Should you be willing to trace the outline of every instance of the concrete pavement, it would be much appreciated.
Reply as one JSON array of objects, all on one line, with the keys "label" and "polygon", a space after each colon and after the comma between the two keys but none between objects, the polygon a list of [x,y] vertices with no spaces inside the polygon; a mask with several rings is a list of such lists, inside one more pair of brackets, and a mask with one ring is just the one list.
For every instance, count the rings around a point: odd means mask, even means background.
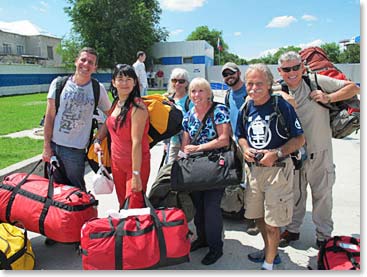
[{"label": "concrete pavement", "polygon": [[[343,140],[333,140],[334,154],[337,176],[334,188],[334,207],[333,211],[334,227],[334,235],[345,235],[360,236],[360,199],[360,134],[354,134]],[[163,268],[160,270],[259,270],[261,265],[250,262],[247,258],[247,254],[263,248],[262,240],[260,234],[256,236],[251,236],[244,232],[245,228],[244,222],[224,219],[224,255],[215,264],[208,266],[202,265],[200,261],[206,253],[207,249],[199,249],[191,254],[191,262]],[[315,233],[311,215],[312,205],[309,193],[305,220],[302,227],[300,240],[289,246],[278,251],[283,262],[275,267],[279,270],[307,270],[307,265],[316,268],[317,251],[315,247]],[[82,269],[81,257],[77,252],[74,245],[58,244],[48,247],[44,243],[44,237],[38,234],[30,233],[32,245],[36,256],[36,269],[49,270],[78,270]],[[108,209],[118,209],[118,202],[115,193],[108,195],[98,195],[99,205],[99,214],[102,218]],[[163,146],[161,143],[152,148],[151,173],[148,187],[154,181],[162,155]],[[87,186],[91,190],[90,184],[94,173],[87,167],[86,178]],[[194,227],[191,221],[190,228],[194,231]]]}]

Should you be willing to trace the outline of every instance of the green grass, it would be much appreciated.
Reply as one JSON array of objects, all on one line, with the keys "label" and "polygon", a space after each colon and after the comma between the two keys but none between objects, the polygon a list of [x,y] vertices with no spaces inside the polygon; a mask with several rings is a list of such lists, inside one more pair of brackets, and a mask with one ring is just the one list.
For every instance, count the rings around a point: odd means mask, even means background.
[{"label": "green grass", "polygon": [[[42,117],[44,115],[47,103],[47,92],[42,93],[0,97],[0,135],[8,134],[20,131],[32,129],[38,127]],[[43,141],[29,138],[0,138],[0,169],[42,153],[43,145]],[[148,91],[148,95],[155,94],[162,94],[166,92],[164,89],[160,91]],[[109,96],[112,102],[112,97],[109,92]]]},{"label": "green grass", "polygon": [[43,147],[43,140],[39,140],[33,139],[27,137],[21,138],[6,138],[2,137],[4,138],[0,138],[1,151],[0,152],[0,169],[2,169],[13,164],[21,161],[35,156],[42,153]]},{"label": "green grass", "polygon": [[32,94],[12,96],[0,97],[0,108],[1,112],[0,121],[0,135],[12,133],[37,127],[39,127],[39,124],[45,112],[47,101],[47,93],[38,93],[36,94]]}]

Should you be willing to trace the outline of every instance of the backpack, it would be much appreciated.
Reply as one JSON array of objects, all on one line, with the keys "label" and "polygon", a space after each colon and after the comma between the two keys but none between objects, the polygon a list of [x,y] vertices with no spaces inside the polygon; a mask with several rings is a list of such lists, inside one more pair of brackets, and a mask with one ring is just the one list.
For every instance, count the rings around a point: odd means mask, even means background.
[{"label": "backpack", "polygon": [[[291,137],[290,136],[290,131],[283,115],[278,105],[279,101],[279,98],[282,98],[282,96],[278,94],[272,94],[271,96],[272,100],[272,104],[274,109],[274,112],[270,115],[269,122],[274,118],[277,119],[281,130],[283,130],[286,134],[287,138]],[[303,145],[301,148],[290,154],[290,156],[294,165],[295,169],[296,170],[300,170],[302,167],[304,162],[307,158],[306,148]],[[247,122],[249,110],[249,101],[248,101],[244,103],[240,109],[240,111],[242,114],[242,119],[243,125]]]},{"label": "backpack", "polygon": [[26,228],[23,232],[20,228],[13,225],[6,223],[0,223],[0,269],[11,270],[30,270],[34,269],[35,263],[35,255],[32,248],[31,242],[28,237]]},{"label": "backpack", "polygon": [[[352,97],[352,98],[329,104],[325,104],[318,102],[316,102],[329,110],[330,120],[330,125],[332,132],[332,138],[343,138],[353,133],[353,132],[357,132],[360,128],[360,101],[356,95]],[[312,81],[309,74],[301,76],[303,79],[310,88],[311,91],[318,89],[318,90],[322,90],[317,81],[317,74],[313,72],[315,81]],[[283,92],[289,93],[289,89],[287,85],[284,80],[280,80],[281,88]]]},{"label": "backpack", "polygon": [[195,214],[195,208],[192,201],[190,194],[187,192],[181,192],[175,191],[171,189],[171,175],[172,163],[164,165],[160,168],[156,178],[150,189],[148,197],[154,208],[165,207],[176,207],[182,210],[185,214],[188,222],[192,220]]},{"label": "backpack", "polygon": [[150,125],[148,133],[149,137],[150,149],[159,142],[163,140],[171,137],[179,133],[182,129],[182,125],[183,115],[181,111],[166,97],[159,94],[150,95],[142,96],[143,101],[147,107],[149,114]]},{"label": "backpack", "polygon": [[222,197],[220,207],[221,207],[222,215],[227,218],[234,219],[243,219],[245,210],[244,207],[245,189],[239,184],[235,185],[231,185],[226,187],[224,191],[224,193]]},{"label": "backpack", "polygon": [[317,266],[319,270],[360,270],[360,239],[348,236],[335,236],[328,239],[325,244],[320,247],[317,259]]},{"label": "backpack", "polygon": [[322,48],[315,46],[317,47],[308,47],[303,49],[299,53],[301,57],[302,61],[306,66],[307,71],[311,73],[316,73],[334,78],[341,80],[347,80],[347,78],[329,59],[325,52]]}]

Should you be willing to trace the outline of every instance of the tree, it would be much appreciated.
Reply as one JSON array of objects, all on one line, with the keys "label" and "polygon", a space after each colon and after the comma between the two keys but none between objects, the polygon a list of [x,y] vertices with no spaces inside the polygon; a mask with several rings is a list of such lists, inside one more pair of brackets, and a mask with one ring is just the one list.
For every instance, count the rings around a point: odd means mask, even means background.
[{"label": "tree", "polygon": [[360,45],[358,44],[351,44],[353,45],[349,45],[345,51],[341,53],[340,58],[339,58],[341,63],[360,63]]},{"label": "tree", "polygon": [[323,44],[320,46],[325,52],[330,60],[334,63],[339,63],[340,61],[340,56],[341,52],[340,47],[337,43],[333,42],[334,43],[327,43]]},{"label": "tree", "polygon": [[228,48],[227,44],[223,41],[222,36],[222,32],[214,29],[212,30],[208,30],[210,29],[206,26],[198,26],[186,39],[186,41],[200,40],[204,40],[208,42],[214,49],[214,64],[219,64],[219,52],[217,48],[217,45],[218,37],[221,41],[222,44],[221,61],[223,54]]},{"label": "tree", "polygon": [[67,0],[69,6],[64,9],[66,13],[70,16],[73,24],[73,31],[80,35],[80,39],[81,45],[95,48],[99,54],[99,67],[104,68],[111,68],[117,63],[123,63],[132,64],[136,59],[136,52],[143,49],[149,57],[149,50],[154,43],[166,40],[168,34],[166,30],[158,26],[160,18],[161,10],[157,0]]}]

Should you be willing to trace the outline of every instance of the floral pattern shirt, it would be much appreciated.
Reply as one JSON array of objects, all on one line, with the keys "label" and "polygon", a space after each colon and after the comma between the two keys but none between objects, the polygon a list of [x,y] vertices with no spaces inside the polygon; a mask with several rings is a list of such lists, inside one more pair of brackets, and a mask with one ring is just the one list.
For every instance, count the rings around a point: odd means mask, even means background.
[{"label": "floral pattern shirt", "polygon": [[[216,106],[213,113],[207,117],[206,124],[204,128],[201,131],[197,139],[195,144],[197,145],[209,142],[216,138],[217,136],[215,125],[220,125],[221,124],[230,123],[230,115],[228,107],[222,104],[216,104]],[[189,133],[190,139],[192,141],[196,134],[201,124],[201,122],[195,114],[195,107],[192,107],[186,114],[184,117],[182,125],[183,125],[183,130]],[[214,119],[215,124],[212,123]]]}]

